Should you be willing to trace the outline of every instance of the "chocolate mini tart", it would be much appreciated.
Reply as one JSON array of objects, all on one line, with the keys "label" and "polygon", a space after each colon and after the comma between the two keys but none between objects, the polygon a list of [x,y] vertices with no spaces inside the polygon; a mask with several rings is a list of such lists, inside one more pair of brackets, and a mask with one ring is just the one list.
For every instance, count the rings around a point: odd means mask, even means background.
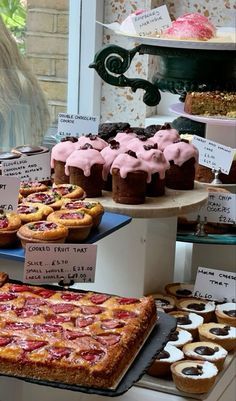
[{"label": "chocolate mini tart", "polygon": [[220,304],[216,306],[215,314],[217,319],[217,322],[227,324],[233,327],[236,327],[236,303],[231,302],[227,302],[229,303]]},{"label": "chocolate mini tart", "polygon": [[170,368],[172,363],[182,360],[184,358],[184,354],[181,350],[176,347],[169,344],[167,344],[162,351],[159,352],[156,357],[154,361],[148,369],[147,373],[152,376],[157,377],[167,377],[171,375],[171,371]]},{"label": "chocolate mini tart", "polygon": [[207,322],[212,321],[214,315],[215,307],[215,303],[213,302],[202,299],[194,298],[182,298],[178,300],[177,299],[176,305],[178,310],[189,311],[196,313],[200,315],[204,318],[204,322]]},{"label": "chocolate mini tart", "polygon": [[177,320],[177,327],[186,330],[190,332],[194,340],[198,340],[198,327],[203,324],[204,320],[203,317],[195,313],[186,311],[172,311],[174,312],[169,312],[170,315],[175,317]]},{"label": "chocolate mini tart", "polygon": [[181,283],[178,282],[174,283],[170,283],[165,286],[165,290],[167,294],[174,296],[178,298],[182,298],[191,297],[193,296],[193,293],[194,285],[190,283]]},{"label": "chocolate mini tart", "polygon": [[203,324],[198,328],[200,341],[210,341],[215,342],[215,343],[220,345],[228,351],[230,351],[236,348],[236,328],[222,323],[217,323],[213,322],[215,323],[205,323]]},{"label": "chocolate mini tart", "polygon": [[191,333],[188,331],[184,329],[177,327],[175,331],[170,334],[168,343],[166,344],[169,344],[181,349],[185,345],[192,342],[193,338]]},{"label": "chocolate mini tart", "polygon": [[173,311],[175,309],[176,299],[175,297],[166,294],[160,293],[154,293],[156,294],[151,294],[155,301],[156,307],[160,309],[160,308],[167,312]]},{"label": "chocolate mini tart", "polygon": [[205,360],[213,363],[217,366],[218,370],[222,370],[223,368],[224,363],[228,353],[222,346],[213,342],[208,341],[202,342],[195,342],[184,345],[183,350],[186,359],[201,360]]}]

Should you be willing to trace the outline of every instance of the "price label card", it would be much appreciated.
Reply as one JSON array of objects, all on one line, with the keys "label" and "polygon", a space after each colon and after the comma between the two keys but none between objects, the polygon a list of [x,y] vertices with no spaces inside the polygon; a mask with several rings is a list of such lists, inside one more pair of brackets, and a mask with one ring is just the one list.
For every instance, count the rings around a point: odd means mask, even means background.
[{"label": "price label card", "polygon": [[198,267],[195,284],[194,287],[193,296],[210,300],[216,300],[222,302],[236,302],[236,273],[221,270],[211,269],[203,267]]},{"label": "price label card", "polygon": [[45,181],[51,179],[50,155],[49,151],[48,153],[43,153],[39,155],[28,156],[26,157],[22,157],[18,159],[6,161],[2,162],[2,176],[13,176],[17,177],[22,181]]},{"label": "price label card", "polygon": [[91,244],[43,244],[33,244],[26,244],[26,250],[24,268],[24,281],[30,283],[59,283],[62,279],[66,284],[72,280],[75,282],[85,283],[94,282],[97,250],[97,245]]},{"label": "price label card", "polygon": [[131,16],[131,19],[137,34],[141,35],[157,33],[161,33],[164,29],[168,28],[171,24],[171,20],[166,5],[164,5],[146,12]]},{"label": "price label card", "polygon": [[222,223],[227,224],[236,224],[236,194],[223,192],[209,192],[207,201],[205,205],[200,209],[199,214],[203,221],[206,216],[208,222]]},{"label": "price label card", "polygon": [[20,180],[19,178],[11,177],[5,177],[0,175],[0,209],[2,209],[9,212],[10,211],[16,211],[18,204],[18,199],[20,184]]},{"label": "price label card", "polygon": [[99,121],[99,117],[95,116],[87,116],[76,114],[72,114],[60,113],[58,116],[58,128],[56,136],[57,139],[60,140],[64,137],[69,136],[73,136],[77,137],[82,134],[86,134],[90,133],[97,134],[98,132]]},{"label": "price label card", "polygon": [[225,174],[229,174],[233,159],[235,150],[231,148],[210,140],[197,136],[193,136],[192,144],[198,148],[199,154],[199,164],[204,165],[202,166],[208,167],[215,170],[219,170]]}]

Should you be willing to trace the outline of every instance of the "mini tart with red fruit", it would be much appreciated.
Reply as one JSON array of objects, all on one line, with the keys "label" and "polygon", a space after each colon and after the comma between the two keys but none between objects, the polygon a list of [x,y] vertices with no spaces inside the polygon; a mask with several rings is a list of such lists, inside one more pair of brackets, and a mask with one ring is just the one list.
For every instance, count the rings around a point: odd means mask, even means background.
[{"label": "mini tart with red fruit", "polygon": [[21,241],[23,248],[28,243],[45,242],[50,243],[64,243],[68,235],[68,228],[63,225],[54,222],[42,221],[33,222],[27,223],[21,226],[17,233],[17,235]]},{"label": "mini tart with red fruit", "polygon": [[102,217],[104,213],[104,208],[102,204],[100,202],[96,201],[77,200],[63,199],[63,204],[61,208],[63,210],[80,210],[91,216],[93,220],[93,226],[96,227],[100,224]]},{"label": "mini tart with red fruit", "polygon": [[57,193],[50,191],[46,191],[44,192],[40,192],[31,194],[24,198],[23,203],[27,202],[34,203],[40,203],[49,206],[54,210],[58,210],[61,208],[62,204],[62,196]]},{"label": "mini tart with red fruit", "polygon": [[80,210],[74,210],[68,211],[64,210],[60,210],[52,213],[47,217],[47,221],[56,223],[61,224],[68,228],[68,236],[67,240],[71,242],[73,241],[78,242],[86,239],[89,235],[93,225],[92,217],[88,214]]},{"label": "mini tart with red fruit", "polygon": [[40,192],[48,191],[48,189],[49,189],[47,185],[38,181],[29,181],[25,182],[21,182],[20,185],[19,193],[24,197],[26,197],[31,194],[33,193]]},{"label": "mini tart with red fruit", "polygon": [[17,209],[17,213],[24,224],[30,222],[44,220],[49,214],[53,212],[53,209],[49,206],[38,203],[22,203],[18,205]]},{"label": "mini tart with red fruit", "polygon": [[72,184],[53,184],[52,191],[54,193],[55,193],[59,194],[62,198],[75,199],[84,199],[85,195],[85,192],[80,186]]},{"label": "mini tart with red fruit", "polygon": [[14,212],[6,212],[1,209],[0,212],[0,247],[8,246],[13,244],[15,243],[17,238],[16,234],[21,225],[21,220],[19,216]]}]

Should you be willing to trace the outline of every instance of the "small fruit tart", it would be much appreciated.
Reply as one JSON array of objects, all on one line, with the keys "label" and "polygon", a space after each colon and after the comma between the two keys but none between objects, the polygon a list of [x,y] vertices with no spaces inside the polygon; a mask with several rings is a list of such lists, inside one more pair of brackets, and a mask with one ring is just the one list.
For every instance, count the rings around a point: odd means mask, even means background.
[{"label": "small fruit tart", "polygon": [[57,193],[50,191],[46,191],[44,192],[32,193],[25,198],[23,199],[23,203],[27,202],[34,203],[40,203],[49,206],[54,210],[58,210],[61,208],[62,204],[62,196]]},{"label": "small fruit tart", "polygon": [[5,212],[4,210],[0,209],[0,247],[4,247],[14,245],[17,239],[17,238],[16,234],[21,225],[21,220],[17,213],[13,212]]},{"label": "small fruit tart", "polygon": [[68,228],[68,235],[67,242],[79,242],[85,240],[89,235],[93,225],[93,221],[90,215],[79,210],[65,211],[67,210],[60,210],[52,213],[47,217],[47,221],[61,224]]},{"label": "small fruit tart", "polygon": [[24,197],[26,197],[31,194],[33,193],[40,192],[48,191],[49,189],[49,187],[45,184],[38,181],[29,181],[25,182],[21,182],[20,185],[19,193]]},{"label": "small fruit tart", "polygon": [[80,186],[71,184],[53,184],[52,191],[53,192],[59,194],[62,198],[75,199],[84,199],[85,195],[85,193],[83,189]]},{"label": "small fruit tart", "polygon": [[22,203],[18,205],[17,209],[17,213],[19,216],[23,224],[30,222],[44,220],[49,214],[53,212],[53,209],[49,206],[38,203]]},{"label": "small fruit tart", "polygon": [[104,213],[104,208],[102,204],[100,202],[96,201],[77,200],[63,199],[63,204],[61,209],[70,210],[80,210],[88,214],[92,217],[93,221],[93,227],[97,227],[100,223],[103,215]]},{"label": "small fruit tart", "polygon": [[63,225],[54,222],[42,221],[38,221],[34,222],[27,223],[21,226],[17,233],[17,235],[21,241],[22,246],[25,247],[27,243],[64,243],[68,235],[68,228]]}]

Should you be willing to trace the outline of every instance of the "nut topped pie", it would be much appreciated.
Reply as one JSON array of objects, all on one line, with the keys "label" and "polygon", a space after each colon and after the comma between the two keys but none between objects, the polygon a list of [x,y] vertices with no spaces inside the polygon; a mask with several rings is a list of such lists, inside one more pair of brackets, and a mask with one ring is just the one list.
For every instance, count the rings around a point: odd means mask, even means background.
[{"label": "nut topped pie", "polygon": [[154,300],[150,297],[132,298],[126,298],[99,293],[59,290],[37,286],[6,282],[0,289],[0,373],[43,380],[101,388],[114,388],[135,357],[137,352],[156,323],[157,317]]}]

